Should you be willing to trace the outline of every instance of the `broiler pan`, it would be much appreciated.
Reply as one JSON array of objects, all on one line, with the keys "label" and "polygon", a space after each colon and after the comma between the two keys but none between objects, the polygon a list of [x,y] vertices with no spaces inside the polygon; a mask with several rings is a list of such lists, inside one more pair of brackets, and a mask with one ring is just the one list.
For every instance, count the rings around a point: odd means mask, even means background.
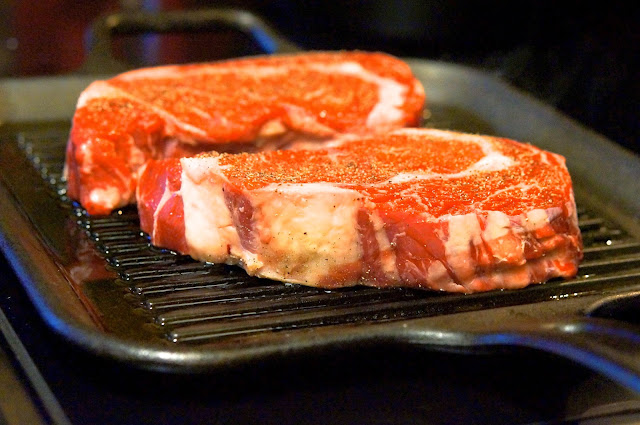
[{"label": "broiler pan", "polygon": [[142,368],[187,373],[233,368],[241,365],[322,351],[372,347],[386,344],[437,350],[460,350],[473,354],[520,345],[568,357],[640,392],[640,332],[636,310],[640,301],[640,158],[485,72],[448,63],[411,59],[407,60],[425,87],[429,103],[424,125],[516,138],[565,155],[575,185],[580,223],[586,245],[585,259],[575,280],[557,280],[516,291],[500,291],[470,295],[444,294],[411,290],[356,288],[328,291],[251,278],[238,268],[200,263],[151,246],[139,230],[135,208],[126,208],[106,217],[91,217],[66,197],[61,177],[67,133],[78,94],[99,74],[0,80],[0,245],[41,316],[54,332],[90,353]]}]

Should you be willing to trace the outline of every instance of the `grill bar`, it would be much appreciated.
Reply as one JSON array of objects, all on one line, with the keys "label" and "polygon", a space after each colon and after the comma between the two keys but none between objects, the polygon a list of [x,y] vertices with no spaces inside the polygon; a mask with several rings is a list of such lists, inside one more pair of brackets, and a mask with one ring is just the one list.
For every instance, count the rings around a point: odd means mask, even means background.
[{"label": "grill bar", "polygon": [[611,286],[627,284],[640,280],[640,242],[609,221],[580,204],[578,210],[580,227],[585,245],[585,258],[575,279],[568,281],[551,281],[544,285],[535,285],[524,290],[476,294],[465,296],[410,290],[381,290],[369,288],[352,288],[330,291],[254,278],[235,267],[197,262],[188,257],[151,246],[147,236],[139,230],[137,213],[134,208],[125,208],[106,217],[90,217],[80,206],[66,198],[62,171],[67,133],[63,131],[35,131],[18,133],[18,144],[26,156],[43,178],[49,190],[91,240],[111,270],[117,274],[119,283],[129,288],[130,297],[125,297],[132,309],[144,308],[150,323],[161,326],[167,339],[178,344],[205,344],[224,339],[264,333],[340,324],[381,322],[429,316],[560,298],[592,293]]},{"label": "grill bar", "polygon": [[188,280],[180,278],[174,278],[160,279],[160,281],[137,283],[132,286],[135,293],[147,296],[152,296],[155,294],[162,294],[170,292],[187,291],[193,291],[201,288],[216,287],[228,287],[240,285],[244,287],[248,286],[246,282],[252,279],[244,279],[232,276],[227,276],[213,275],[209,273],[203,273],[197,276],[193,276]]},{"label": "grill bar", "polygon": [[584,250],[585,260],[589,261],[595,259],[616,257],[621,255],[634,254],[640,252],[640,242],[634,241],[629,241],[627,242],[621,242],[614,244],[595,246],[587,246]]}]

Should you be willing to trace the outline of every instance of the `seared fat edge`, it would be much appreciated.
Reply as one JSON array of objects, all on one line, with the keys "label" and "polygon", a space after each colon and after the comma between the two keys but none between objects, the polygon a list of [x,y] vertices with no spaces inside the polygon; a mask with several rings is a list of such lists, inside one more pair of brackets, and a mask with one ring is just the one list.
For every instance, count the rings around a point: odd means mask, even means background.
[{"label": "seared fat edge", "polygon": [[[329,276],[339,277],[341,270],[350,269],[361,261],[363,254],[357,222],[357,214],[363,206],[360,194],[352,190],[339,188],[334,185],[321,183],[290,185],[271,185],[264,188],[242,193],[249,198],[253,209],[253,227],[251,231],[251,241],[242,241],[233,222],[232,213],[226,205],[223,185],[227,182],[216,158],[182,159],[182,182],[181,193],[184,205],[185,234],[190,255],[199,260],[231,264],[241,264],[249,274],[291,282],[318,286]],[[384,231],[380,226],[377,238],[382,240]],[[343,276],[352,280],[355,285],[358,276]],[[385,269],[389,269],[394,260],[390,257]]]},{"label": "seared fat edge", "polygon": [[359,194],[352,190],[338,188],[329,184],[317,183],[297,185],[271,185],[251,193],[256,227],[253,232],[258,241],[258,269],[246,271],[265,277],[312,285],[320,284],[327,277],[333,275],[351,280],[354,285],[358,276],[340,276],[344,270],[350,270],[352,265],[360,262],[363,254],[357,223],[357,215],[362,205]]},{"label": "seared fat edge", "polygon": [[186,158],[181,159],[182,167],[182,181],[180,190],[184,207],[185,236],[189,250],[191,256],[202,261],[219,262],[228,262],[230,247],[240,247],[240,238],[233,224],[233,220],[225,202],[223,190],[224,179],[221,173],[217,158],[213,157],[194,159]]},{"label": "seared fat edge", "polygon": [[[532,268],[535,263],[545,263],[547,268],[552,268],[555,261],[565,262],[566,253],[553,250],[545,252],[543,257],[528,262],[525,256],[525,235],[532,235],[548,226],[555,217],[562,215],[562,209],[558,207],[546,209],[535,209],[517,216],[510,216],[498,211],[488,211],[484,231],[479,224],[478,217],[475,212],[458,216],[449,216],[444,219],[448,221],[449,235],[445,243],[446,261],[460,283],[450,281],[434,269],[435,274],[431,277],[432,269],[429,270],[429,278],[434,288],[456,292],[470,292],[478,289],[477,286],[489,285],[499,288],[516,289],[528,285],[531,281],[533,272]],[[479,248],[484,244],[491,250],[494,265],[502,269],[500,273],[484,276],[478,276],[475,271],[477,265],[471,251]],[[569,202],[569,220],[578,225],[575,209]],[[543,241],[547,238],[543,237],[537,239]],[[555,236],[554,232],[549,237]]]}]

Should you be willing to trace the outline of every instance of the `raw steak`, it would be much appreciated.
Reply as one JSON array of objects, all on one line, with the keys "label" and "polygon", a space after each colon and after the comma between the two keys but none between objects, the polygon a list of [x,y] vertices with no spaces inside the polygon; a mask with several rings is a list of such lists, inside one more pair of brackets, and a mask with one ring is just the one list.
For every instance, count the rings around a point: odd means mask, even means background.
[{"label": "raw steak", "polygon": [[105,214],[116,208],[135,202],[135,191],[139,167],[151,158],[182,157],[210,150],[229,152],[268,150],[321,141],[333,140],[350,135],[366,135],[419,124],[424,101],[424,90],[406,63],[385,54],[358,52],[325,52],[291,56],[262,57],[209,64],[158,67],[127,72],[106,81],[95,81],[79,97],[68,145],[65,171],[69,197],[79,200],[90,214]]},{"label": "raw steak", "polygon": [[563,157],[508,139],[424,129],[405,129],[346,143],[333,143],[321,149],[234,154],[202,154],[195,157],[150,162],[141,176],[138,195],[142,229],[150,234],[153,243],[209,262],[239,264],[250,274],[283,281],[329,288],[360,284],[378,287],[402,286],[456,292],[474,292],[505,288],[519,288],[558,276],[573,277],[583,253],[571,181]]}]

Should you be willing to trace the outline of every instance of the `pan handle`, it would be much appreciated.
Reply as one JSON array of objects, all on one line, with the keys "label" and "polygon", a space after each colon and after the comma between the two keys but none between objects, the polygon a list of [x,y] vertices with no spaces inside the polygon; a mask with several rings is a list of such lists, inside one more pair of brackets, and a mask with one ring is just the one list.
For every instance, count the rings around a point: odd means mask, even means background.
[{"label": "pan handle", "polygon": [[577,312],[573,306],[568,308],[576,314],[562,313],[558,316],[538,319],[528,314],[508,314],[508,320],[502,315],[494,315],[491,310],[484,311],[485,315],[475,316],[475,320],[462,320],[446,321],[444,325],[434,325],[420,320],[391,329],[388,336],[392,339],[429,347],[433,349],[450,350],[476,353],[480,349],[517,346],[531,348],[554,354],[574,361],[640,394],[640,289],[628,290],[605,298],[596,302],[585,300]]},{"label": "pan handle", "polygon": [[565,357],[592,369],[636,392],[640,393],[640,333],[637,327],[617,320],[592,317],[582,317],[570,321],[533,325],[514,326],[510,330],[476,335],[473,344],[485,346],[507,345],[533,348]]},{"label": "pan handle", "polygon": [[121,12],[107,15],[95,21],[89,30],[87,43],[88,51],[87,58],[83,66],[83,72],[92,72],[109,73],[120,72],[130,68],[113,57],[111,47],[112,36],[123,35],[157,34],[179,32],[183,33],[209,31],[218,31],[224,29],[231,29],[236,30],[250,37],[266,54],[279,53],[293,53],[302,49],[276,31],[270,24],[249,11],[231,8],[211,8],[209,9],[161,11],[157,12],[138,11],[134,12]]},{"label": "pan handle", "polygon": [[640,303],[640,291],[634,290],[607,297],[586,307],[580,315],[567,320],[517,325],[504,332],[487,333],[483,335],[477,335],[477,343],[484,345],[512,345],[525,346],[549,352],[571,359],[592,369],[635,391],[640,393]]}]

